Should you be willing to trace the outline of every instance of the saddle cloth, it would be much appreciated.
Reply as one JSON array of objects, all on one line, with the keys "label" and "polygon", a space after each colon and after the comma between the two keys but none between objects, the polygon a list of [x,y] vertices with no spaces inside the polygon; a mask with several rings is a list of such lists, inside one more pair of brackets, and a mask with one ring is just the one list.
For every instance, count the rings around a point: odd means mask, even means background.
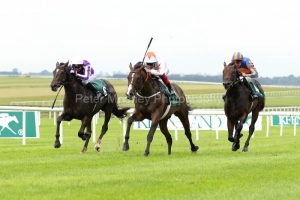
[{"label": "saddle cloth", "polygon": [[181,103],[176,93],[175,93],[171,95],[167,87],[163,82],[161,79],[156,79],[156,80],[164,93],[168,99],[169,100],[169,104],[171,104],[171,107],[176,106],[180,106],[181,104]]},{"label": "saddle cloth", "polygon": [[101,79],[96,79],[93,83],[92,81],[93,86],[102,94],[105,96],[108,94],[108,87],[106,83]]}]

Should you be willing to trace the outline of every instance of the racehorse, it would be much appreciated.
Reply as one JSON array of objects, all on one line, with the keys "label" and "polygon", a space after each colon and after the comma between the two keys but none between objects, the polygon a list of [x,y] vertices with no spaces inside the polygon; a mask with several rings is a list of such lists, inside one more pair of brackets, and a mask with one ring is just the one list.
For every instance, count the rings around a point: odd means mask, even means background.
[{"label": "racehorse", "polygon": [[[232,151],[237,151],[240,147],[240,138],[244,135],[241,133],[243,125],[246,121],[249,113],[252,113],[251,123],[249,127],[249,134],[242,151],[247,153],[248,149],[249,143],[255,129],[255,124],[258,118],[260,110],[261,112],[265,105],[265,97],[264,92],[260,84],[257,80],[253,79],[258,87],[259,91],[263,94],[263,97],[251,101],[250,97],[250,93],[249,89],[245,85],[247,80],[244,78],[233,64],[226,65],[226,62],[224,62],[223,77],[223,87],[227,90],[225,102],[224,106],[224,110],[227,117],[228,139],[231,142],[233,142],[232,147]],[[235,136],[232,135],[235,128]]]},{"label": "racehorse", "polygon": [[178,96],[181,101],[180,106],[174,106],[170,107],[168,104],[168,100],[159,85],[157,80],[152,79],[151,75],[147,73],[142,63],[143,62],[138,62],[133,68],[131,62],[129,66],[130,70],[128,77],[128,88],[126,94],[127,98],[131,100],[135,95],[135,109],[132,115],[128,118],[126,134],[125,135],[125,141],[123,145],[123,151],[129,150],[129,146],[128,139],[129,141],[130,128],[134,120],[135,121],[141,121],[145,119],[148,119],[152,121],[150,129],[147,136],[147,145],[143,156],[148,156],[150,152],[150,145],[153,139],[153,137],[158,125],[159,125],[161,131],[164,135],[166,139],[168,146],[168,155],[172,154],[171,153],[172,139],[171,135],[168,130],[167,124],[168,120],[173,114],[177,116],[181,121],[185,131],[185,134],[188,139],[190,143],[192,153],[197,151],[199,147],[194,145],[192,139],[192,135],[190,129],[190,125],[188,117],[188,111],[191,110],[190,106],[187,104],[185,96],[181,88],[177,84],[172,84],[173,87]]},{"label": "racehorse", "polygon": [[[101,133],[94,148],[96,152],[100,152],[100,146],[101,140],[104,135],[108,129],[108,124],[110,120],[112,113],[120,119],[126,117],[126,113],[129,108],[118,108],[117,103],[117,95],[115,90],[111,83],[106,80],[102,80],[107,85],[108,93],[105,97],[100,99],[100,101],[96,101],[93,96],[93,92],[87,89],[79,79],[77,79],[75,73],[71,73],[69,66],[68,67],[69,62],[65,63],[60,63],[56,62],[56,67],[53,72],[53,79],[50,86],[51,86],[52,91],[56,91],[60,86],[64,86],[65,93],[63,103],[63,112],[57,119],[56,139],[54,145],[55,148],[59,148],[61,144],[59,140],[60,135],[59,131],[59,127],[62,120],[66,121],[70,121],[73,119],[81,120],[81,126],[78,132],[78,137],[82,138],[82,140],[85,140],[84,146],[81,152],[85,153],[87,149],[90,137],[92,132],[91,127],[91,123],[93,116],[101,110],[105,112],[104,122],[102,126]],[[85,128],[88,129],[84,132]]]}]

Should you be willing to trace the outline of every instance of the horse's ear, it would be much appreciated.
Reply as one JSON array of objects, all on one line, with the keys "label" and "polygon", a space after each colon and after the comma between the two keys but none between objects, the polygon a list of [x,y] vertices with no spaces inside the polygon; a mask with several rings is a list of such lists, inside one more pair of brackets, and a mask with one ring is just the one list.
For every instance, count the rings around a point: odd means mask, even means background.
[{"label": "horse's ear", "polygon": [[67,67],[69,64],[69,59],[66,63]]},{"label": "horse's ear", "polygon": [[56,65],[57,68],[59,66],[59,62],[57,62]]},{"label": "horse's ear", "polygon": [[133,69],[131,61],[129,65],[130,71],[134,70]]},{"label": "horse's ear", "polygon": [[227,66],[225,60],[224,63],[224,67],[226,67]]}]

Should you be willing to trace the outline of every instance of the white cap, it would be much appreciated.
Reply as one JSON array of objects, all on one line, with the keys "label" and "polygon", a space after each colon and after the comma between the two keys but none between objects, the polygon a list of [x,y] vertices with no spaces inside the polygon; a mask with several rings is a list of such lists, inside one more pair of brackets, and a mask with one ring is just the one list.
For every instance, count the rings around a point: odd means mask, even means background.
[{"label": "white cap", "polygon": [[83,62],[83,59],[80,57],[74,57],[72,60],[72,64],[81,64],[82,66]]},{"label": "white cap", "polygon": [[145,59],[145,61],[143,62],[148,63],[153,63],[157,62],[157,60],[156,56],[154,52],[147,52]]}]

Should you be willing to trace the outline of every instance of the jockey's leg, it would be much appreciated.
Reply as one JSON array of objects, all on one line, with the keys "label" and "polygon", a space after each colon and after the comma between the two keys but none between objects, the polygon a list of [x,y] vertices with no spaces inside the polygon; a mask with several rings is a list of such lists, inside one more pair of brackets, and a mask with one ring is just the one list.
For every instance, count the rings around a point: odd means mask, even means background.
[{"label": "jockey's leg", "polygon": [[94,87],[92,83],[88,82],[85,86],[86,86],[86,88],[92,91],[95,95],[97,100],[99,100],[101,96],[101,93]]},{"label": "jockey's leg", "polygon": [[168,87],[170,94],[174,94],[175,93],[173,89],[167,76],[165,75],[167,74],[164,74],[161,76],[160,77],[166,85]]},{"label": "jockey's leg", "polygon": [[250,77],[246,77],[246,81],[247,79],[246,83],[244,80],[246,87],[248,87],[248,89],[249,89],[251,93],[251,97],[252,101],[258,98],[258,96],[255,91],[255,88],[251,87],[251,84],[249,83],[251,80],[251,78]]}]

